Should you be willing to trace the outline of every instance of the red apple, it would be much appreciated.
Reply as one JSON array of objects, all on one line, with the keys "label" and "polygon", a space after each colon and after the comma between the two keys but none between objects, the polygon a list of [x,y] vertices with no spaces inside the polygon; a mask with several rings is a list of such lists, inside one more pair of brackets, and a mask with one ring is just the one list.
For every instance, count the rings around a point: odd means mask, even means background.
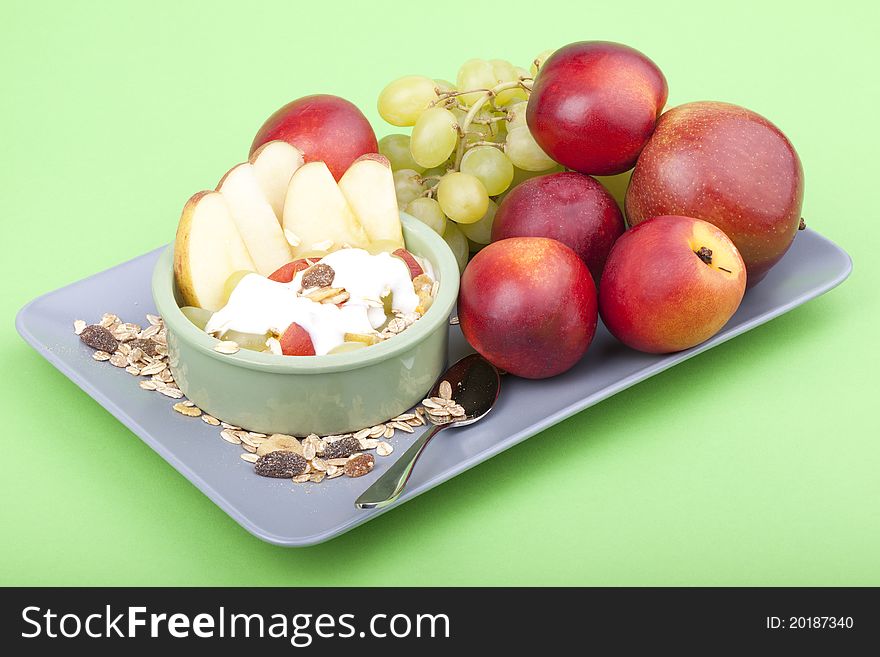
[{"label": "red apple", "polygon": [[745,108],[720,102],[696,102],[675,107],[661,116],[654,135],[640,156],[626,195],[626,215],[631,226],[652,217],[665,214],[680,214],[707,220],[722,229],[737,246],[747,267],[750,286],[760,281],[774,264],[780,260],[792,243],[800,222],[804,185],[803,171],[796,151],[783,133],[765,118]]},{"label": "red apple", "polygon": [[538,237],[516,237],[492,243],[475,255],[462,275],[458,309],[458,314],[463,335],[476,350],[496,366],[518,376],[535,379],[551,377],[569,369],[581,359],[593,339],[597,322],[597,303],[594,283],[587,267],[574,251],[557,240]]},{"label": "red apple", "polygon": [[562,172],[531,178],[515,188],[504,198],[495,215],[492,231],[492,240],[497,241],[511,237],[528,236],[553,238],[572,248],[586,264],[594,279],[598,283],[608,255],[615,241],[623,232],[625,227],[621,212],[612,196],[593,178],[576,172]]},{"label": "red apple", "polygon": [[392,255],[397,257],[404,261],[408,268],[412,279],[423,274],[424,270],[412,254],[407,249],[399,248],[394,251]]},{"label": "red apple", "polygon": [[337,182],[353,162],[363,154],[378,152],[378,143],[374,132],[368,120],[354,104],[340,97],[331,95],[311,95],[290,102],[270,116],[256,134],[251,149],[251,154],[264,143],[274,140],[283,140],[297,147],[303,154],[305,162],[322,161],[326,163]]},{"label": "red apple", "polygon": [[527,123],[537,143],[551,158],[571,169],[587,174],[614,175],[632,168],[654,129],[656,121],[667,99],[668,91],[666,80],[659,68],[641,52],[622,44],[598,41],[584,41],[570,44],[555,51],[538,70],[527,108]]},{"label": "red apple", "polygon": [[300,325],[294,322],[285,330],[280,339],[281,350],[284,355],[293,356],[314,356],[315,352],[314,345],[308,332]]},{"label": "red apple", "polygon": [[313,263],[306,259],[298,259],[284,265],[268,276],[269,279],[277,282],[290,283],[295,277],[297,273],[310,267]]},{"label": "red apple", "polygon": [[716,334],[729,320],[740,305],[746,286],[746,268],[734,244],[719,228],[705,221],[682,216],[660,216],[647,221],[626,232],[616,243],[609,256],[599,289],[599,306],[602,319],[609,331],[623,343],[635,349],[651,353],[669,353],[693,347]]}]

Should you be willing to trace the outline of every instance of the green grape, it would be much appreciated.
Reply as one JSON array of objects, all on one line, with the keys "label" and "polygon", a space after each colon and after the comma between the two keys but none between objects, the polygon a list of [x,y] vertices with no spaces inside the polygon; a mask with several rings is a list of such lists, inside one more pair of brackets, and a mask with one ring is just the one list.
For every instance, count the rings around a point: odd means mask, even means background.
[{"label": "green grape", "polygon": [[[490,140],[493,138],[494,128],[494,124],[488,123],[480,123],[472,121],[468,127],[468,132],[466,136],[467,143],[471,143],[479,141]],[[463,126],[467,112],[457,108],[451,110],[455,116],[459,126]],[[485,119],[491,115],[487,112],[479,111],[474,119]]]},{"label": "green grape", "polygon": [[440,89],[441,92],[453,92],[457,91],[456,86],[452,83],[446,80],[442,79],[435,79],[434,81],[436,86]]},{"label": "green grape", "polygon": [[264,351],[266,347],[266,342],[269,335],[261,334],[246,333],[232,330],[228,330],[222,336],[223,340],[236,342],[241,348],[256,351]]},{"label": "green grape", "polygon": [[488,207],[489,198],[485,187],[478,178],[470,174],[458,172],[452,172],[442,178],[437,189],[437,199],[445,215],[454,221],[460,223],[472,223],[479,220],[485,213]]},{"label": "green grape", "polygon": [[492,227],[498,206],[494,201],[490,199],[486,213],[477,221],[473,223],[460,225],[460,229],[469,240],[478,244],[486,245],[491,242]]},{"label": "green grape", "polygon": [[410,149],[410,136],[403,134],[392,134],[384,137],[378,142],[379,152],[390,160],[392,170],[410,169],[421,173],[425,170],[413,159]]},{"label": "green grape", "polygon": [[244,277],[254,272],[246,270],[240,270],[232,273],[225,281],[223,291],[224,305],[228,302],[234,290]]},{"label": "green grape", "polygon": [[489,196],[494,196],[503,192],[509,187],[513,177],[513,166],[508,157],[496,147],[490,146],[478,146],[467,151],[462,159],[460,171],[474,176],[482,182]]},{"label": "green grape", "polygon": [[330,349],[327,353],[330,354],[338,354],[352,352],[367,347],[366,343],[360,342],[344,342]]},{"label": "green grape", "polygon": [[[459,90],[467,90],[488,89],[495,86],[496,80],[492,65],[488,61],[477,59],[470,59],[462,65],[457,74],[456,85]],[[484,95],[483,92],[466,93],[458,97],[461,102],[467,105],[471,105]]]},{"label": "green grape", "polygon": [[386,86],[379,94],[377,105],[379,113],[387,122],[397,126],[413,126],[419,117],[437,97],[435,90],[436,83],[432,79],[422,76],[406,76],[393,81]]},{"label": "green grape", "polygon": [[[514,66],[508,61],[495,59],[490,61],[497,84],[516,81],[519,79],[519,74]],[[515,88],[502,91],[496,96],[495,101],[496,105],[504,106],[512,102],[526,99],[527,95],[525,90],[521,88]]]},{"label": "green grape", "polygon": [[535,58],[530,66],[531,77],[535,77],[538,71],[543,64],[555,51],[555,49],[549,49],[543,51]]},{"label": "green grape", "polygon": [[468,261],[469,253],[469,247],[468,240],[457,225],[452,222],[448,222],[442,238],[447,242],[455,257],[458,264],[460,273],[463,273]]},{"label": "green grape", "polygon": [[553,167],[557,164],[538,145],[527,126],[521,126],[508,131],[505,146],[505,152],[515,166],[530,171],[544,171]]},{"label": "green grape", "polygon": [[189,306],[181,307],[181,311],[188,320],[200,330],[203,330],[213,314],[211,311],[199,307]]},{"label": "green grape", "polygon": [[[508,115],[507,128],[508,133],[515,128],[527,125],[526,118],[527,102],[522,101],[511,104],[507,108],[507,115]],[[381,141],[380,143],[380,151],[381,149]]]},{"label": "green grape", "polygon": [[427,190],[417,171],[410,169],[401,169],[393,173],[393,177],[398,206],[403,207],[412,200],[422,195]]},{"label": "green grape", "polygon": [[439,203],[435,199],[427,197],[420,197],[409,202],[405,208],[405,212],[420,220],[440,235],[443,235],[447,222],[447,218],[440,207]]},{"label": "green grape", "polygon": [[455,116],[451,111],[438,107],[434,107],[423,112],[416,123],[411,136],[410,147],[413,158],[422,166],[428,168],[435,167],[445,162],[456,147],[458,142],[457,121]]}]

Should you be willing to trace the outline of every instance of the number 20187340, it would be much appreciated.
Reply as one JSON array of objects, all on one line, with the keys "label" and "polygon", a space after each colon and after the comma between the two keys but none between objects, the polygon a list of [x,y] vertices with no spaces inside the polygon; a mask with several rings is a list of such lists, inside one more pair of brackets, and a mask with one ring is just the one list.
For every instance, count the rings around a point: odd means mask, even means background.
[{"label": "number 20187340", "polygon": [[767,629],[852,629],[854,625],[854,621],[852,617],[846,616],[814,616],[810,617],[798,616],[785,617],[771,616],[767,616],[765,620],[765,625]]}]

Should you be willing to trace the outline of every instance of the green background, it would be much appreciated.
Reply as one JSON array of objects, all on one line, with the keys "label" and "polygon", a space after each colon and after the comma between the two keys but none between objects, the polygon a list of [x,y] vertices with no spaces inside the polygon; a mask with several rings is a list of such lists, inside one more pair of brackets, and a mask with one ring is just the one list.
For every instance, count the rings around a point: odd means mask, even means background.
[{"label": "green background", "polygon": [[[214,2],[87,3],[6,1],[0,23],[2,174],[0,178],[1,312],[0,582],[6,584],[355,585],[575,584],[611,585],[880,584],[880,447],[877,416],[878,371],[877,162],[877,3],[807,3],[607,2],[446,2],[440,3],[248,2],[231,11]],[[583,412],[383,517],[324,545],[299,550],[269,546],[250,536],[110,415],[26,346],[14,332],[13,314],[31,298],[150,250],[172,239],[182,203],[244,157],[263,118],[290,99],[316,91],[343,95],[362,107],[380,136],[390,131],[375,112],[375,96],[388,80],[411,72],[452,79],[465,58],[498,56],[525,65],[541,50],[581,39],[615,39],[639,48],[659,63],[670,83],[670,105],[704,98],[736,102],[764,114],[783,128],[800,152],[807,178],[804,214],[809,224],[847,249],[856,263],[852,278],[831,293]]]}]

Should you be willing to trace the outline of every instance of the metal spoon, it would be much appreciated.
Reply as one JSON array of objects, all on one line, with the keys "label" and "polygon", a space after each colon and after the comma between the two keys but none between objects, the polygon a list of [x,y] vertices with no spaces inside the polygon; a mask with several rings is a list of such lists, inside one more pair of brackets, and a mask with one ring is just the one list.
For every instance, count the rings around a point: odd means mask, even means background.
[{"label": "metal spoon", "polygon": [[452,388],[452,396],[456,403],[464,408],[466,415],[444,425],[436,425],[422,434],[396,462],[356,500],[355,507],[362,509],[380,508],[390,504],[398,498],[404,489],[417,461],[432,438],[442,430],[451,427],[460,427],[472,424],[487,415],[495,403],[500,390],[500,375],[498,370],[479,354],[473,354],[458,361],[443,374],[428,396],[439,396],[439,389],[441,381],[448,381]]}]

